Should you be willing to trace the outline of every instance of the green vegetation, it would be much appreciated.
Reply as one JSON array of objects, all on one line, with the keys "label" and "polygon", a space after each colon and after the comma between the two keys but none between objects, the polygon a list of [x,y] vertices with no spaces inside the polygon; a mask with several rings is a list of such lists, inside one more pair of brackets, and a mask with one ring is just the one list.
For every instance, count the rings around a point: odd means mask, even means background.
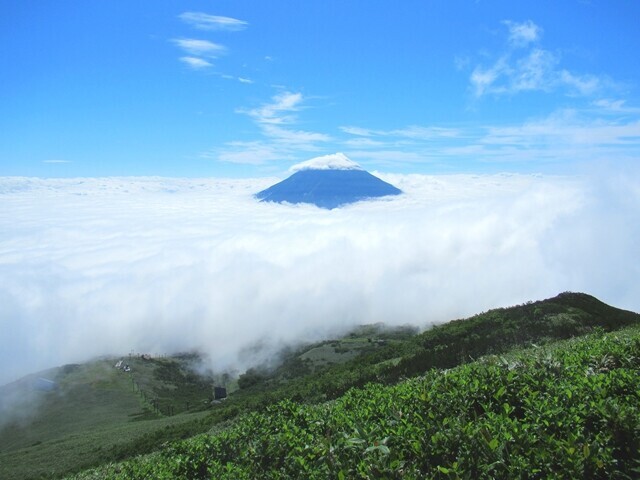
[{"label": "green vegetation", "polygon": [[449,370],[431,370],[424,375],[392,386],[370,384],[361,389],[352,389],[336,401],[318,405],[303,405],[286,399],[262,411],[241,416],[231,427],[212,435],[202,435],[166,446],[159,453],[82,474],[76,479],[107,478],[187,478],[253,479],[258,478],[569,478],[636,478],[640,471],[640,329],[635,327],[615,334],[594,333],[585,338],[517,352],[504,357],[492,356]]},{"label": "green vegetation", "polygon": [[[197,355],[183,355],[170,358],[125,358],[131,372],[114,369],[115,358],[77,366],[67,366],[57,372],[58,391],[44,393],[39,412],[28,424],[13,424],[0,431],[0,478],[55,478],[97,465],[98,469],[81,474],[78,478],[381,478],[553,478],[566,471],[566,477],[603,478],[636,478],[637,472],[639,387],[637,371],[640,315],[609,306],[585,294],[564,293],[552,299],[486,312],[465,320],[457,320],[419,333],[411,327],[362,326],[339,338],[281,351],[276,368],[252,368],[235,381],[225,377],[226,384],[239,387],[225,402],[210,404],[213,378],[194,373]],[[135,460],[116,463],[140,454]],[[608,333],[632,326],[621,333]],[[566,344],[554,342],[574,338]]]},{"label": "green vegetation", "polygon": [[101,359],[82,365],[69,365],[46,372],[48,378],[56,381],[56,389],[49,391],[34,390],[33,381],[37,376],[2,388],[27,399],[35,413],[5,426],[0,433],[0,479],[39,478],[43,476],[57,477],[62,474],[156,449],[159,443],[174,439],[187,438],[195,433],[207,431],[210,427],[205,409],[212,397],[211,380],[195,375],[191,368],[197,358],[183,355],[171,358],[146,359],[139,356],[123,358],[123,365],[129,365],[129,373],[114,367],[118,359]]},{"label": "green vegetation", "polygon": [[[537,344],[541,345],[552,340],[582,335],[598,328],[608,331],[640,322],[640,315],[611,307],[588,295],[577,293],[563,293],[554,298],[513,307],[492,310],[464,320],[458,320],[434,327],[418,335],[407,328],[382,332],[376,340],[383,340],[382,346],[376,341],[359,355],[342,363],[332,364],[297,375],[290,375],[289,365],[301,357],[299,351],[274,372],[262,372],[253,379],[252,383],[234,395],[233,406],[241,406],[243,410],[264,407],[285,398],[308,403],[316,403],[337,398],[353,387],[362,387],[370,382],[393,384],[404,378],[418,375],[432,368],[448,368],[471,361],[484,355],[506,352],[513,348]],[[347,335],[346,340],[368,339],[367,335],[361,337],[357,334]]]}]

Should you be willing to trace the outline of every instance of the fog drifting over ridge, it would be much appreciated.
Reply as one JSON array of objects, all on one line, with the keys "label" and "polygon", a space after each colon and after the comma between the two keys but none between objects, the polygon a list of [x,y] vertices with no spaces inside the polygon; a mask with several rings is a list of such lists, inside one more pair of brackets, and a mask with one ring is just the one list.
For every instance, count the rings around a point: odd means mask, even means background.
[{"label": "fog drifting over ridge", "polygon": [[639,265],[640,191],[636,175],[624,174],[563,177],[520,175],[377,175],[403,190],[405,194],[328,211],[307,205],[292,206],[257,202],[252,195],[274,183],[276,179],[231,180],[223,179],[111,178],[62,179],[0,177],[0,332],[0,385],[37,370],[102,355],[135,352],[166,353],[199,347],[210,354],[214,367],[243,366],[238,351],[261,340],[276,343],[318,338],[338,329],[364,323],[414,324],[424,326],[466,316],[495,307],[549,297],[566,290],[583,291],[619,307],[640,311]]}]

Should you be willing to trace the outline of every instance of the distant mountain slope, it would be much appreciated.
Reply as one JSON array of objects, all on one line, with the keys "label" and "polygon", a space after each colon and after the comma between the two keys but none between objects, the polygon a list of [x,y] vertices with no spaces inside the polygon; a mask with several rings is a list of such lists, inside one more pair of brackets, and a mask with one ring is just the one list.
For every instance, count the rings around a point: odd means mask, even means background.
[{"label": "distant mountain slope", "polygon": [[180,438],[209,428],[200,423],[212,398],[212,379],[195,374],[192,368],[198,360],[195,355],[182,355],[165,358],[153,358],[139,355],[96,360],[81,364],[73,364],[28,376],[19,381],[0,387],[0,479],[41,478],[58,475],[109,460],[128,457],[130,445],[154,445],[158,432],[161,439]]},{"label": "distant mountain slope", "polygon": [[392,378],[418,374],[430,368],[446,368],[469,361],[482,355],[505,352],[515,347],[583,335],[599,328],[609,331],[640,323],[640,314],[612,307],[585,293],[564,292],[552,298],[511,307],[494,309],[466,319],[458,320],[434,327],[415,337],[402,354],[402,359],[386,373]]},{"label": "distant mountain slope", "polygon": [[[489,354],[507,355],[514,350],[534,344],[542,346],[558,339],[580,336],[600,331],[612,331],[640,323],[639,314],[612,307],[589,295],[578,293],[564,293],[552,298],[507,308],[500,308],[437,326],[418,334],[409,327],[387,329],[378,325],[359,328],[339,338],[291,349],[282,353],[280,366],[269,369],[256,368],[239,378],[240,390],[232,393],[226,401],[212,406],[205,412],[187,413],[204,407],[211,394],[210,381],[193,375],[188,357],[160,359],[126,358],[132,370],[125,373],[114,368],[114,360],[101,360],[41,373],[45,380],[57,381],[57,389],[50,390],[47,382],[39,384],[44,390],[38,392],[45,400],[36,416],[0,429],[0,479],[53,478],[61,474],[159,449],[163,443],[213,429],[221,429],[240,414],[264,410],[286,399],[312,404],[339,398],[353,388],[361,388],[370,382],[378,386],[395,384],[408,377],[423,376],[427,372],[453,368]],[[157,400],[161,412],[153,411],[150,400]]]},{"label": "distant mountain slope", "polygon": [[284,398],[264,409],[239,417],[235,422],[212,433],[165,445],[158,453],[115,465],[111,464],[77,475],[76,480],[107,478],[127,480],[155,478],[206,479],[349,479],[353,478],[422,479],[493,479],[536,478],[625,479],[638,478],[640,459],[640,329],[636,326],[607,334],[597,332],[578,339],[565,340],[500,356],[491,356],[446,370],[433,369],[416,378],[403,380],[394,385],[371,384],[351,389],[333,402],[311,405]]},{"label": "distant mountain slope", "polygon": [[[308,373],[291,359],[283,363],[281,367],[270,373],[265,371],[260,381],[253,381],[247,392],[239,391],[236,398],[251,398],[256,392],[261,391],[261,402],[291,397],[312,401],[319,401],[338,397],[354,386],[362,386],[369,382],[394,383],[401,378],[419,375],[432,368],[450,368],[487,354],[506,352],[513,348],[560,339],[583,335],[599,328],[609,331],[640,323],[640,314],[612,307],[587,294],[567,292],[552,298],[511,307],[494,309],[466,319],[453,321],[430,328],[422,333],[391,342],[379,348],[375,348],[344,363],[330,365],[325,368]],[[282,386],[278,380],[284,376],[291,379]]]},{"label": "distant mountain slope", "polygon": [[293,168],[295,172],[288,178],[256,194],[256,198],[262,201],[277,202],[285,202],[293,204],[304,203],[310,203],[322,208],[331,209],[362,200],[403,193],[399,189],[367,172],[341,154],[334,154],[307,161]]}]

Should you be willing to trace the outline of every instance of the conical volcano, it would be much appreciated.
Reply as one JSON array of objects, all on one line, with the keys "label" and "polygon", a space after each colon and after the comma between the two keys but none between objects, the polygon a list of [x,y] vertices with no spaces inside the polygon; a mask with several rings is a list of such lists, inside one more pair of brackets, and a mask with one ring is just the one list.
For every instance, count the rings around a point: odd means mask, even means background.
[{"label": "conical volcano", "polygon": [[390,195],[397,195],[403,192],[399,189],[367,172],[340,152],[335,154],[318,157],[299,164],[291,168],[294,173],[286,179],[256,194],[257,198],[262,201],[297,204],[302,203],[310,203],[322,208],[331,209],[359,201]]}]

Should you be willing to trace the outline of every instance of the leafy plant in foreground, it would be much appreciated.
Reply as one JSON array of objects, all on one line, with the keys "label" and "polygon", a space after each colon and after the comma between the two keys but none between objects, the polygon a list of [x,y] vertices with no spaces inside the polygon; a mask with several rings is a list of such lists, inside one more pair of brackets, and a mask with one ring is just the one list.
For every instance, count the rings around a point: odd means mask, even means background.
[{"label": "leafy plant in foreground", "polygon": [[287,399],[259,413],[255,412],[242,416],[230,427],[218,433],[169,444],[150,461],[144,457],[95,472],[109,478],[250,478],[469,478],[637,478],[640,471],[640,333],[638,328],[617,333],[597,333],[584,338],[501,356],[492,356],[449,370],[431,370],[420,377],[392,386],[373,384],[350,390],[338,400],[320,405],[302,405]]}]

